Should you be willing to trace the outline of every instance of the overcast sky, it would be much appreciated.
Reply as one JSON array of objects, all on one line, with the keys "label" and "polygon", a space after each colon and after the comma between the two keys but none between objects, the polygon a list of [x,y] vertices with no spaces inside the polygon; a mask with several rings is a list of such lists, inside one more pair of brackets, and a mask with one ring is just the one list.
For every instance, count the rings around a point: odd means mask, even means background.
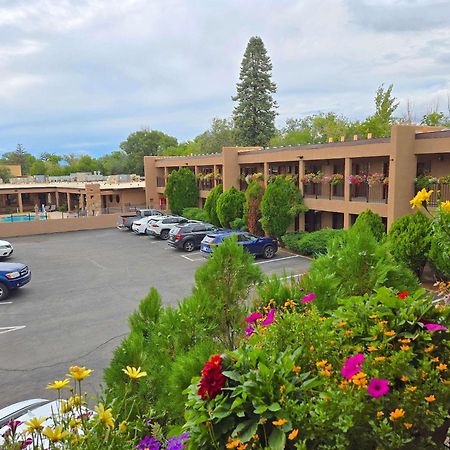
[{"label": "overcast sky", "polygon": [[279,88],[276,97],[279,105],[277,124],[282,125],[287,117],[299,117],[320,111],[334,111],[352,118],[363,118],[372,112],[374,92],[381,83],[394,83],[394,95],[402,102],[397,115],[404,113],[408,98],[412,103],[417,120],[434,105],[447,113],[447,98],[450,88],[450,0],[87,0],[0,0],[0,153],[13,150],[18,142],[37,155],[43,151],[61,153],[82,152],[97,156],[114,150],[132,132],[145,127],[163,131],[182,140],[190,139],[208,129],[212,118],[231,116],[240,63],[249,37],[261,35],[273,64],[273,79]]}]

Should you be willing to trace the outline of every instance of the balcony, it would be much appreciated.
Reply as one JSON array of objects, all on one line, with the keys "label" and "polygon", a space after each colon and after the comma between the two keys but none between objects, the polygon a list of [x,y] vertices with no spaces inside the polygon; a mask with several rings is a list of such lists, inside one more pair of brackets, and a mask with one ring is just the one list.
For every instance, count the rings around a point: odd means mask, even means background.
[{"label": "balcony", "polygon": [[342,183],[336,184],[332,184],[328,182],[324,182],[322,183],[312,183],[304,184],[304,198],[326,199],[331,200],[343,200],[344,196],[344,186]]},{"label": "balcony", "polygon": [[388,203],[388,184],[378,184],[370,185],[366,183],[361,183],[359,184],[351,184],[350,189],[350,201],[356,202],[379,203]]},{"label": "balcony", "polygon": [[446,183],[440,183],[438,182],[434,183],[430,182],[430,183],[423,184],[425,183],[415,184],[415,194],[423,188],[433,191],[430,198],[428,205],[432,207],[438,207],[438,200],[442,201],[442,202],[446,201],[450,201],[450,184]]}]

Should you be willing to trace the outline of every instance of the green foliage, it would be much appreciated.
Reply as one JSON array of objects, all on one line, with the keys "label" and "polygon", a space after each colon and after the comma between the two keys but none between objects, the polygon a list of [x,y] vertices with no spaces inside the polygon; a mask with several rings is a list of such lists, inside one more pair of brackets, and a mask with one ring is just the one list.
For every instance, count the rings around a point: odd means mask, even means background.
[{"label": "green foliage", "polygon": [[317,231],[308,233],[302,232],[288,233],[282,237],[282,241],[285,247],[293,251],[306,256],[317,256],[326,253],[330,241],[337,236],[341,235],[345,231],[338,229],[329,229],[325,228]]},{"label": "green foliage", "polygon": [[210,191],[207,197],[204,208],[207,214],[210,223],[216,226],[220,226],[220,221],[217,215],[217,201],[220,196],[223,192],[223,188],[221,184],[219,184]]},{"label": "green foliage", "polygon": [[252,37],[249,41],[242,60],[239,79],[237,86],[237,94],[233,99],[237,104],[233,112],[233,117],[237,135],[237,141],[239,145],[250,146],[267,146],[271,137],[275,135],[275,121],[277,105],[272,96],[276,91],[276,84],[271,81],[272,64],[260,37]]},{"label": "green foliage", "polygon": [[47,165],[44,161],[40,160],[36,160],[31,164],[30,171],[30,175],[46,175],[47,173]]},{"label": "green foliage", "polygon": [[247,187],[245,193],[244,216],[247,226],[249,231],[255,235],[259,236],[263,236],[263,231],[260,222],[261,216],[261,212],[260,207],[264,191],[262,184],[258,181],[252,180]]},{"label": "green foliage", "polygon": [[[439,361],[447,361],[450,356],[449,333],[432,333],[424,329],[422,321],[449,323],[450,307],[440,311],[432,305],[431,298],[418,291],[401,300],[388,288],[380,288],[370,296],[353,297],[343,300],[333,314],[325,317],[313,304],[300,305],[295,309],[288,307],[279,309],[276,314],[276,321],[268,327],[255,325],[255,333],[235,351],[222,355],[223,374],[226,378],[225,389],[212,400],[202,400],[197,394],[196,379],[187,391],[189,396],[186,414],[191,448],[225,448],[229,438],[257,449],[354,449],[433,448],[434,433],[447,419],[450,391],[443,379]],[[349,381],[340,374],[344,361],[357,353],[363,354],[365,358],[358,376]],[[376,399],[369,394],[367,385],[374,378],[387,379],[390,392]],[[394,420],[390,420],[390,414],[397,409],[403,409],[405,416]],[[436,401],[428,402],[424,399],[432,393]],[[296,428],[299,432],[292,440],[288,437]]]},{"label": "green foliage", "polygon": [[[216,213],[221,225],[226,228],[230,228],[231,224],[234,220],[243,218],[243,210],[245,199],[245,194],[233,187],[232,187],[221,194],[217,200],[216,207]],[[206,210],[206,204],[205,207]]]},{"label": "green foliage", "polygon": [[388,242],[390,251],[396,260],[409,268],[420,277],[426,264],[431,243],[431,221],[423,214],[417,211],[417,213],[403,216],[394,221],[390,229],[388,236]]},{"label": "green foliage", "polygon": [[434,220],[432,226],[431,246],[429,256],[438,278],[449,280],[450,278],[450,213],[445,211],[442,207],[440,207]]},{"label": "green foliage", "polygon": [[32,164],[36,161],[36,158],[25,150],[25,147],[21,144],[17,144],[15,151],[4,153],[2,156],[2,161],[6,164],[16,165],[20,165],[22,169],[22,175],[28,175],[30,172],[30,168]]},{"label": "green foliage", "polygon": [[261,205],[261,222],[263,230],[269,235],[275,238],[280,238],[283,236],[298,214],[307,210],[303,203],[303,198],[297,186],[281,176],[277,176],[267,187],[262,198]]},{"label": "green foliage", "polygon": [[129,166],[129,158],[125,152],[121,151],[115,151],[103,156],[98,159],[98,166],[101,171],[104,175],[125,174],[132,172]]},{"label": "green foliage", "polygon": [[0,179],[2,179],[4,183],[5,182],[9,182],[10,179],[12,175],[10,169],[7,167],[0,165]]},{"label": "green foliage", "polygon": [[380,242],[385,238],[385,227],[379,214],[375,213],[368,208],[360,214],[358,216],[353,226],[355,228],[358,230],[368,227],[371,232],[377,241]]},{"label": "green foliage", "polygon": [[184,208],[192,207],[196,207],[198,202],[199,190],[196,182],[194,173],[187,168],[181,168],[170,173],[164,193],[168,200],[168,206],[172,213],[180,215]]},{"label": "green foliage", "polygon": [[204,299],[205,304],[207,304],[212,318],[218,327],[217,338],[226,349],[234,349],[241,334],[240,324],[245,315],[244,305],[249,293],[250,286],[260,280],[261,274],[259,267],[253,264],[253,258],[242,246],[238,245],[236,236],[231,236],[223,241],[214,251],[209,261],[198,269],[195,276],[195,282],[194,295]]},{"label": "green foliage", "polygon": [[446,127],[450,126],[450,117],[446,116],[443,112],[433,111],[423,116],[421,123],[422,125],[435,126],[442,126]]},{"label": "green foliage", "polygon": [[206,213],[205,209],[194,207],[190,207],[192,208],[184,208],[182,212],[182,216],[188,219],[201,221],[204,222],[208,222],[209,218],[207,213]]},{"label": "green foliage", "polygon": [[67,204],[63,203],[65,204],[61,204],[58,208],[57,207],[58,211],[63,212],[67,212],[68,210],[68,208]]},{"label": "green foliage", "polygon": [[245,231],[247,230],[247,226],[246,221],[242,218],[237,218],[230,223],[230,227],[232,230]]},{"label": "green foliage", "polygon": [[387,243],[378,243],[366,225],[356,228],[352,228],[329,242],[327,253],[313,261],[310,267],[309,273],[302,277],[301,281],[304,285],[305,291],[314,291],[317,297],[317,306],[324,310],[332,309],[336,306],[338,299],[356,295],[369,294],[383,285],[400,291],[417,289],[418,281],[414,274],[404,266],[394,260],[388,249]]}]

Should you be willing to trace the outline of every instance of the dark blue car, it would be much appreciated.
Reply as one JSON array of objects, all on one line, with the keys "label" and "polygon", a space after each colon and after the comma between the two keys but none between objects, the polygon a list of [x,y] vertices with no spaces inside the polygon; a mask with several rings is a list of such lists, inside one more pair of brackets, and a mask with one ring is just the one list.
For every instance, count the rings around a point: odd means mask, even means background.
[{"label": "dark blue car", "polygon": [[28,283],[31,279],[31,272],[27,266],[23,264],[19,263],[5,263],[1,262],[0,265],[0,301],[5,299],[9,296],[10,291],[21,287]]},{"label": "dark blue car", "polygon": [[236,235],[238,244],[243,246],[249,253],[258,256],[260,255],[267,259],[271,259],[276,253],[278,249],[277,241],[271,238],[265,237],[258,237],[248,232],[240,231],[221,231],[216,233],[211,233],[205,236],[201,243],[200,252],[206,257],[210,256],[214,248],[220,244],[224,239],[232,235]]}]

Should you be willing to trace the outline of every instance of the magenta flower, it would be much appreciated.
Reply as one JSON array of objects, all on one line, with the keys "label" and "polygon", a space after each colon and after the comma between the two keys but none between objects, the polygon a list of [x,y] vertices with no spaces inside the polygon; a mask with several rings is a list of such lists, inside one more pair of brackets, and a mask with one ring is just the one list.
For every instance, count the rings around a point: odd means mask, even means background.
[{"label": "magenta flower", "polygon": [[261,323],[262,326],[267,326],[271,325],[274,321],[275,313],[276,310],[272,308],[269,312],[265,320],[264,319]]},{"label": "magenta flower", "polygon": [[364,354],[355,354],[357,355],[347,358],[341,370],[341,375],[347,379],[351,379],[355,375],[362,370],[362,365],[365,359]]},{"label": "magenta flower", "polygon": [[251,325],[249,325],[246,329],[245,331],[246,337],[250,337],[255,331],[254,327]]},{"label": "magenta flower", "polygon": [[447,331],[448,329],[447,327],[437,324],[429,323],[425,325],[425,328],[429,331],[433,332],[438,331]]},{"label": "magenta flower", "polygon": [[377,398],[385,395],[389,393],[390,389],[389,388],[389,381],[385,379],[382,379],[374,378],[372,379],[371,379],[368,385],[368,394],[375,398]]},{"label": "magenta flower", "polygon": [[315,295],[314,293],[310,293],[308,294],[302,298],[301,302],[304,303],[308,303],[314,301],[316,296]]},{"label": "magenta flower", "polygon": [[254,312],[244,319],[245,322],[249,323],[253,323],[257,321],[257,320],[262,318],[264,316],[260,313],[256,312]]}]

